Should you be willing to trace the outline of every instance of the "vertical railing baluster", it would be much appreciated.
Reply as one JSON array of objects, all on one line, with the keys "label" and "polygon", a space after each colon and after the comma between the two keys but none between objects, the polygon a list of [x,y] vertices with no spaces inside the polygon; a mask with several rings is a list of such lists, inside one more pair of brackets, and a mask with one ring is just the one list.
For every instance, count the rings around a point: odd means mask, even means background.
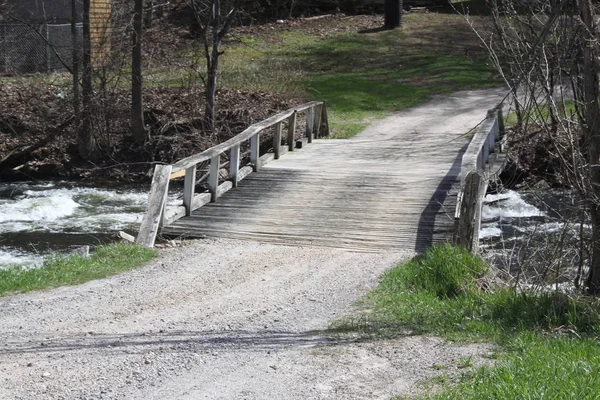
[{"label": "vertical railing baluster", "polygon": [[313,119],[313,133],[315,138],[320,138],[320,133],[321,129],[320,129],[322,113],[322,104],[320,104],[315,106],[314,110]]},{"label": "vertical railing baluster", "polygon": [[219,182],[220,160],[220,154],[211,158],[209,176],[209,189],[211,193],[211,202],[216,202],[218,195],[217,191],[218,191]]},{"label": "vertical railing baluster", "polygon": [[288,140],[287,138],[288,145],[288,149],[289,151],[293,151],[295,147],[295,137],[296,125],[297,113],[295,110],[292,115],[288,118]]},{"label": "vertical railing baluster", "polygon": [[231,179],[234,188],[238,186],[238,175],[240,164],[240,145],[238,144],[230,149],[230,169],[229,178]]},{"label": "vertical railing baluster", "polygon": [[186,210],[186,217],[192,214],[193,201],[195,194],[196,172],[198,166],[194,165],[185,170],[183,200],[183,204]]},{"label": "vertical railing baluster", "polygon": [[278,122],[275,126],[274,130],[273,143],[274,158],[278,159],[280,158],[281,148],[281,143],[282,123]]},{"label": "vertical railing baluster", "polygon": [[308,139],[308,143],[312,143],[313,135],[313,126],[314,110],[313,106],[310,106],[306,111],[306,135]]},{"label": "vertical railing baluster", "polygon": [[259,153],[260,135],[261,134],[257,133],[255,135],[251,137],[250,141],[251,149],[251,163],[253,166],[254,171],[256,172],[260,169],[259,162]]},{"label": "vertical railing baluster", "polygon": [[498,137],[495,139],[498,140],[504,135],[505,128],[504,123],[504,119],[502,107],[502,103],[498,108],[497,116],[498,120]]}]

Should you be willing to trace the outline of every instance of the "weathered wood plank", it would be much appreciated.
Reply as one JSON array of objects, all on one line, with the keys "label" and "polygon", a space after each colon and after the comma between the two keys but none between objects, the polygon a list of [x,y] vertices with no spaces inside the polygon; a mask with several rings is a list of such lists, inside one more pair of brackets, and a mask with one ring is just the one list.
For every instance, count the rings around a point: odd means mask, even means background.
[{"label": "weathered wood plank", "polygon": [[[186,216],[186,208],[183,206],[176,207],[166,207],[164,213],[163,212],[162,226],[168,226],[177,220]],[[193,209],[193,202],[192,207]]]},{"label": "weathered wood plank", "polygon": [[478,170],[471,170],[466,177],[460,205],[460,210],[456,224],[455,230],[454,243],[465,248],[470,251],[476,252],[479,238],[480,216],[482,203],[486,185],[485,184],[483,175]]},{"label": "weathered wood plank", "polygon": [[209,185],[209,189],[211,193],[211,201],[214,202],[217,200],[218,196],[219,177],[220,165],[220,155],[216,155],[211,159],[209,175],[208,183]]},{"label": "weathered wood plank", "polygon": [[229,177],[233,183],[233,187],[237,187],[239,180],[238,180],[240,165],[240,145],[236,145],[230,149],[230,170]]},{"label": "weathered wood plank", "polygon": [[320,131],[322,132],[321,135],[324,136],[329,136],[330,133],[328,121],[328,117],[326,105],[325,103],[322,104],[321,113],[321,126]]},{"label": "weathered wood plank", "polygon": [[184,186],[183,199],[183,204],[186,209],[186,215],[191,215],[192,211],[192,202],[195,194],[196,176],[196,165],[193,165],[185,170]]},{"label": "weathered wood plank", "polygon": [[311,107],[306,110],[306,138],[307,136],[308,143],[312,143],[313,138],[314,120],[314,107]]},{"label": "weathered wood plank", "polygon": [[255,135],[250,138],[250,148],[251,146],[250,155],[250,161],[253,166],[255,172],[259,171],[260,167],[259,162],[260,140],[260,135],[261,134],[257,133]]},{"label": "weathered wood plank", "polygon": [[170,180],[171,180],[183,177],[185,176],[186,170],[180,170],[175,172],[170,175]]},{"label": "weathered wood plank", "polygon": [[281,150],[281,142],[282,126],[282,122],[278,122],[275,126],[275,129],[273,139],[273,149],[275,161],[276,160],[280,158]]},{"label": "weathered wood plank", "polygon": [[293,151],[295,147],[295,139],[296,125],[297,113],[296,111],[292,113],[292,114],[288,119],[288,138],[287,136],[288,149],[289,151]]},{"label": "weathered wood plank", "polygon": [[313,120],[313,127],[314,137],[316,138],[320,138],[321,134],[321,129],[322,105],[316,105],[315,107],[314,105]]},{"label": "weathered wood plank", "polygon": [[148,200],[148,208],[146,213],[143,218],[138,235],[135,242],[140,246],[152,248],[155,242],[165,205],[168,193],[169,180],[172,169],[170,165],[157,165],[155,168],[150,192]]}]

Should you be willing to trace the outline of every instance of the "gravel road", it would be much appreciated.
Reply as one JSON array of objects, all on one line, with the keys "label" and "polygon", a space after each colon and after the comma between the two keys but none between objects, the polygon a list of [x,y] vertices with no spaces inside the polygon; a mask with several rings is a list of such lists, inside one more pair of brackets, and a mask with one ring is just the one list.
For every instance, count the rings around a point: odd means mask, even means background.
[{"label": "gravel road", "polygon": [[165,251],[155,263],[122,275],[77,286],[2,298],[0,302],[2,344],[0,350],[0,399],[383,399],[395,394],[408,394],[417,390],[419,381],[439,373],[434,364],[457,369],[457,360],[487,352],[486,346],[452,347],[435,338],[408,337],[386,342],[360,343],[339,341],[320,335],[318,330],[351,309],[353,301],[376,285],[378,275],[412,253],[353,253],[344,250],[279,246],[229,240],[208,240]]}]

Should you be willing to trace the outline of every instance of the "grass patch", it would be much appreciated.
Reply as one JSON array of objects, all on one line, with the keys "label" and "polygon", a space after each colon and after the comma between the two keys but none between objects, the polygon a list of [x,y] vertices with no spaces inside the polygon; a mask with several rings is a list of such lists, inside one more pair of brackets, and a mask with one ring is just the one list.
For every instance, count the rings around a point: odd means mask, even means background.
[{"label": "grass patch", "polygon": [[[539,293],[515,291],[511,289],[482,290],[486,285],[482,277],[486,269],[481,259],[451,245],[440,245],[429,250],[423,255],[398,266],[384,274],[378,287],[363,299],[362,303],[370,311],[336,322],[331,329],[340,332],[357,331],[372,337],[386,337],[402,334],[435,334],[456,341],[488,341],[501,345],[504,349],[496,366],[483,368],[473,373],[465,374],[456,385],[446,387],[444,391],[425,398],[440,399],[533,399],[594,398],[600,389],[600,348],[597,338],[600,333],[600,303],[598,299],[556,292]],[[466,368],[472,361],[465,360],[460,363]]]},{"label": "grass patch", "polygon": [[[543,121],[550,122],[550,114],[549,107],[546,103],[523,111],[524,124],[535,124],[540,122],[538,121]],[[577,110],[576,106],[573,100],[565,100],[563,104],[557,104],[560,113],[564,115],[574,115]],[[505,126],[510,127],[517,125],[517,115],[515,111],[510,113],[505,116]]]},{"label": "grass patch", "polygon": [[463,376],[461,380],[456,386],[441,393],[425,397],[429,399],[553,399],[597,399],[600,388],[600,351],[597,341],[592,339],[564,338],[549,338],[534,334],[521,334],[512,344],[500,365],[493,367],[484,367],[474,373]]},{"label": "grass patch", "polygon": [[333,137],[343,138],[352,136],[359,132],[373,119],[423,103],[435,94],[449,93],[459,90],[494,86],[500,83],[487,62],[487,56],[476,46],[471,45],[477,40],[460,16],[443,14],[415,14],[406,16],[403,29],[370,33],[344,32],[323,38],[291,31],[282,36],[282,40],[263,60],[263,69],[270,69],[274,60],[278,60],[280,66],[296,72],[293,87],[309,98],[325,101],[330,112],[330,121]]},{"label": "grass patch", "polygon": [[67,257],[56,255],[48,257],[40,268],[28,269],[23,269],[17,266],[6,269],[0,270],[0,296],[29,292],[30,291],[69,285],[77,285],[91,280],[98,279],[117,274],[121,272],[135,268],[147,262],[156,256],[158,251],[128,244],[116,243],[100,247],[88,258],[76,255],[72,255]]}]

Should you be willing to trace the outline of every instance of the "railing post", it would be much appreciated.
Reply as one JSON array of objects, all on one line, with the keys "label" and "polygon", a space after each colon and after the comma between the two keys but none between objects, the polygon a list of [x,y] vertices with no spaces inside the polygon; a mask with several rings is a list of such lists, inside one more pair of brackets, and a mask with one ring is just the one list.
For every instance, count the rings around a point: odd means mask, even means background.
[{"label": "railing post", "polygon": [[320,129],[322,113],[322,104],[320,104],[315,106],[314,110],[313,119],[313,127],[314,137],[318,139],[321,135],[320,134]]},{"label": "railing post", "polygon": [[327,109],[325,103],[322,104],[321,115],[321,124],[323,128],[323,132],[322,132],[321,136],[329,136],[330,132],[329,129],[328,120]]},{"label": "railing post", "polygon": [[498,122],[498,135],[497,140],[504,136],[505,131],[504,120],[503,112],[502,108],[502,104],[500,104],[498,108],[497,114]]},{"label": "railing post", "polygon": [[481,219],[481,209],[483,200],[487,186],[483,176],[477,171],[470,171],[465,178],[460,204],[460,210],[457,223],[455,228],[454,243],[460,246],[464,246],[469,252],[477,252]]},{"label": "railing post", "polygon": [[292,115],[288,118],[288,136],[287,140],[288,144],[288,150],[290,151],[294,151],[295,145],[295,135],[296,125],[297,113],[295,110]]},{"label": "railing post", "polygon": [[306,111],[306,135],[308,139],[308,143],[312,143],[313,135],[313,126],[314,110],[314,106],[310,106]]},{"label": "railing post", "polygon": [[150,192],[148,200],[148,205],[146,214],[144,215],[136,241],[139,246],[153,248],[155,241],[162,219],[168,194],[169,181],[172,169],[172,165],[157,165],[155,168]]},{"label": "railing post", "polygon": [[260,166],[259,165],[259,153],[260,135],[261,134],[257,133],[255,135],[251,137],[250,142],[251,147],[250,152],[251,163],[255,172],[259,171]]},{"label": "railing post", "polygon": [[193,166],[185,170],[184,184],[183,201],[184,206],[186,210],[186,216],[190,216],[192,213],[192,205],[195,193],[196,173],[197,166],[193,164]]},{"label": "railing post", "polygon": [[280,158],[281,148],[281,143],[282,123],[280,122],[275,125],[274,131],[273,142],[274,159],[276,159],[276,160]]},{"label": "railing post", "polygon": [[488,147],[489,139],[489,133],[488,136],[483,144],[482,153],[482,157],[480,169],[485,169],[485,167],[488,161],[489,157],[489,145]]},{"label": "railing post", "polygon": [[219,184],[220,159],[220,154],[219,154],[211,158],[209,176],[208,182],[209,184],[209,189],[211,193],[211,202],[216,202],[218,195],[217,191]]},{"label": "railing post", "polygon": [[239,144],[230,149],[230,170],[229,177],[232,181],[233,186],[234,188],[238,186],[238,175],[240,164],[240,148]]}]

